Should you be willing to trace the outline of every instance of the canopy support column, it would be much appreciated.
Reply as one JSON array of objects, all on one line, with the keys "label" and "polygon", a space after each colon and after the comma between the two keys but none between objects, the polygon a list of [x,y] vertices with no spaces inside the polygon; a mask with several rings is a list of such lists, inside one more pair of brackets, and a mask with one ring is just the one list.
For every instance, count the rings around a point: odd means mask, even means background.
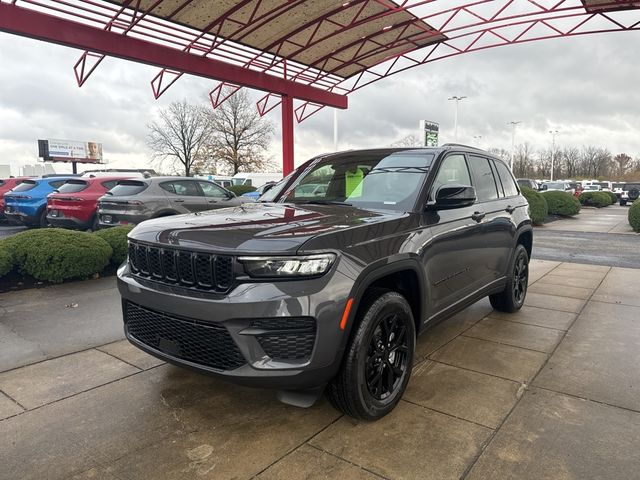
[{"label": "canopy support column", "polygon": [[283,176],[288,175],[294,168],[294,121],[293,98],[289,95],[282,95],[281,107],[282,111],[282,134],[283,162]]}]

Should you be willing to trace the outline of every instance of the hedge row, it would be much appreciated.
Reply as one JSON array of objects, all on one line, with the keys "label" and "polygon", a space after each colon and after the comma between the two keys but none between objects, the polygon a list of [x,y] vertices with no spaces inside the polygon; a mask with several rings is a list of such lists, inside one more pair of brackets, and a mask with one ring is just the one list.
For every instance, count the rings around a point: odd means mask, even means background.
[{"label": "hedge row", "polygon": [[232,185],[226,188],[228,190],[239,196],[243,195],[245,193],[251,192],[256,190],[256,188],[252,186],[248,185]]},{"label": "hedge row", "polygon": [[25,231],[0,241],[0,278],[15,269],[19,273],[29,275],[38,280],[59,283],[65,280],[75,278],[87,278],[103,271],[110,262],[119,264],[126,258],[127,246],[126,236],[132,227],[117,227],[112,229],[92,233],[54,228]]},{"label": "hedge row", "polygon": [[550,214],[564,216],[573,216],[579,213],[581,206],[579,201],[571,193],[560,191],[549,191],[541,193],[548,204],[548,213]]},{"label": "hedge row", "polygon": [[533,224],[538,225],[543,223],[548,214],[548,206],[546,201],[542,194],[537,191],[527,187],[521,187],[521,192],[527,200],[529,204],[529,213]]},{"label": "hedge row", "polygon": [[[605,207],[611,205],[615,202],[609,194],[609,192],[597,191],[588,191],[580,194],[578,199],[580,203],[584,206],[591,206],[599,208]],[[614,198],[616,194],[612,194]]]},{"label": "hedge row", "polygon": [[628,220],[630,225],[635,232],[640,232],[640,200],[636,200],[629,209],[628,216]]}]

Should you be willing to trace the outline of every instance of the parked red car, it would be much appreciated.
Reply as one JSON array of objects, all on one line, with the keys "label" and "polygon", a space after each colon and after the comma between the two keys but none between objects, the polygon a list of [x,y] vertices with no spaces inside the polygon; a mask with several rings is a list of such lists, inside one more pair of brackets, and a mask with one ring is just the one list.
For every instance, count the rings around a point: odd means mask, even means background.
[{"label": "parked red car", "polygon": [[97,209],[97,199],[115,186],[119,181],[131,178],[126,176],[113,177],[81,177],[70,179],[55,192],[49,195],[47,201],[47,219],[51,225],[58,227],[98,230]]},{"label": "parked red car", "polygon": [[14,178],[0,179],[0,219],[4,219],[6,218],[4,214],[5,208],[4,194],[8,192],[23,181],[30,177],[16,177]]}]

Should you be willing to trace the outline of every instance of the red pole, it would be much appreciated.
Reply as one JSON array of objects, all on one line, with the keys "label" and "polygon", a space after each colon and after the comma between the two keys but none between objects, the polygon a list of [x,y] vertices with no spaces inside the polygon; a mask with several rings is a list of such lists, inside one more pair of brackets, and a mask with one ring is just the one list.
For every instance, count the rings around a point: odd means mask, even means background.
[{"label": "red pole", "polygon": [[293,98],[288,95],[282,95],[281,110],[282,108],[282,135],[283,157],[283,176],[288,175],[294,168],[294,121]]}]

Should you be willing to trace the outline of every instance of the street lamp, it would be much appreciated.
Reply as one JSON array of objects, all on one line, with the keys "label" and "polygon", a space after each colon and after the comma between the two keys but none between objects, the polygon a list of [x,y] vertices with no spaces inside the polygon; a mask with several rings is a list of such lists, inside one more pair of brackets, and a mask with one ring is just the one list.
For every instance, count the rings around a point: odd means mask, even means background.
[{"label": "street lamp", "polygon": [[511,121],[507,124],[512,126],[512,146],[511,151],[510,168],[513,172],[513,167],[515,152],[515,136],[516,126],[521,123],[523,122],[521,121]]},{"label": "street lamp", "polygon": [[560,133],[558,130],[550,130],[549,132],[552,136],[552,144],[551,161],[551,165],[550,180],[553,181],[554,177],[554,172],[555,150],[555,141],[556,135]]},{"label": "street lamp", "polygon": [[463,100],[464,99],[468,97],[464,96],[453,96],[448,99],[449,100],[455,100],[455,106],[454,127],[454,141],[457,142],[458,138],[458,111],[459,101]]}]

